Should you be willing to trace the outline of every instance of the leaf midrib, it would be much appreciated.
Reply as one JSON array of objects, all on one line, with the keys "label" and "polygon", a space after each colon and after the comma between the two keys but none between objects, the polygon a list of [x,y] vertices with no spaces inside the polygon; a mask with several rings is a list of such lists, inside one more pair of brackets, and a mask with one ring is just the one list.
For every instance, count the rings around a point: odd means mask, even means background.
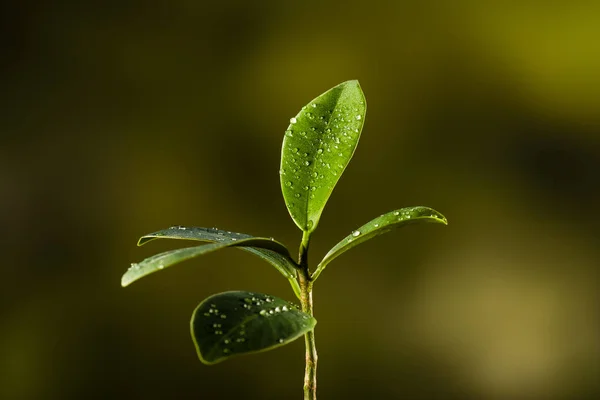
[{"label": "leaf midrib", "polygon": [[[313,178],[313,173],[315,168],[317,164],[315,156],[312,168],[311,167],[309,177],[311,185],[308,186],[309,188],[307,196],[306,207],[304,214],[306,216],[305,227],[309,229],[309,231],[314,231],[319,221],[313,221],[313,226],[310,228],[308,228],[309,217],[308,212],[310,200],[310,193],[313,182],[314,183],[313,179],[319,179],[318,178]],[[329,126],[338,107],[340,103],[341,94],[345,92],[346,88],[343,88],[340,95],[337,99],[334,107],[332,111],[330,119],[328,120],[323,133],[325,133]],[[331,189],[329,191],[327,198],[329,197],[333,190],[334,185],[330,185]],[[340,177],[346,167],[345,165],[338,175]],[[322,143],[322,139],[320,139],[319,144],[320,146]],[[314,152],[318,152],[317,148]],[[339,177],[338,177],[336,181],[339,180]],[[320,214],[319,217],[320,220]]]}]

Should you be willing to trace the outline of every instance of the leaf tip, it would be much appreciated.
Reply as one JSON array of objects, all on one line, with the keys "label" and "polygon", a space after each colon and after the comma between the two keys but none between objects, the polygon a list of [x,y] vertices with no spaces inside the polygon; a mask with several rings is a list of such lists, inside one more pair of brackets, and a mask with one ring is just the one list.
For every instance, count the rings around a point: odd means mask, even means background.
[{"label": "leaf tip", "polygon": [[445,225],[448,225],[448,221],[446,217],[442,214],[438,212],[437,214],[438,214],[435,219],[438,222]]},{"label": "leaf tip", "polygon": [[127,287],[131,282],[127,277],[125,273],[121,279],[121,287]]},{"label": "leaf tip", "polygon": [[347,85],[353,85],[360,86],[358,79],[352,79],[350,80],[349,80],[343,83],[344,86],[344,84]]}]

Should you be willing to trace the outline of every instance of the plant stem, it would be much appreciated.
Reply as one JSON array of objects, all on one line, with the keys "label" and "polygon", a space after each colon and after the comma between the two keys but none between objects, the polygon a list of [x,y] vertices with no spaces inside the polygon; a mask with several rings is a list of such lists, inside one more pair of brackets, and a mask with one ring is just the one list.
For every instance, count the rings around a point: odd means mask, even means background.
[{"label": "plant stem", "polygon": [[[313,307],[312,290],[313,284],[308,266],[308,252],[310,237],[310,233],[304,232],[299,252],[299,264],[301,268],[298,274],[301,292],[301,304],[303,312],[313,316]],[[317,362],[318,358],[317,354],[314,329],[305,334],[305,343],[306,351],[305,362],[304,393],[304,400],[316,400],[317,378],[316,379]]]}]

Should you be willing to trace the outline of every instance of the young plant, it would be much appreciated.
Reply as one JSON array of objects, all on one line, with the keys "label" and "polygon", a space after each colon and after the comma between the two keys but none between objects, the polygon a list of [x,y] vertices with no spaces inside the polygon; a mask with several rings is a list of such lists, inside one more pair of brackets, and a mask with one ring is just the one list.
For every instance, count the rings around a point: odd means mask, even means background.
[{"label": "young plant", "polygon": [[307,259],[311,235],[317,227],[327,200],[354,153],[365,121],[366,102],[358,81],[345,82],[329,90],[308,103],[290,122],[283,141],[280,172],[280,183],[286,206],[293,220],[302,232],[298,261],[294,260],[285,246],[272,238],[254,236],[211,228],[176,226],[143,236],[138,242],[140,246],[155,239],[180,239],[201,241],[210,243],[160,253],[131,266],[123,276],[121,282],[124,287],[145,276],[189,259],[228,247],[235,247],[255,255],[272,265],[287,279],[300,302],[300,306],[270,295],[240,291],[234,291],[216,294],[202,301],[194,311],[191,320],[191,335],[200,359],[205,364],[214,364],[239,355],[269,350],[286,344],[304,335],[306,348],[306,361],[304,383],[304,400],[316,400],[316,380],[317,354],[314,330],[316,323],[313,313],[313,285],[328,264],[350,248],[399,227],[416,222],[429,222],[447,224],[446,217],[431,208],[419,206],[399,209],[383,214],[355,230],[333,247],[311,272]]}]

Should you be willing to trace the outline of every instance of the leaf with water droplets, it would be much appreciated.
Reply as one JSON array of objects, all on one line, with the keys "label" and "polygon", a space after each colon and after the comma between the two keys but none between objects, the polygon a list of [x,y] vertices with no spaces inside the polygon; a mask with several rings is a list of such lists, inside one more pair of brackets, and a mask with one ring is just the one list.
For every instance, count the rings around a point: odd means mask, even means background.
[{"label": "leaf with water droplets", "polygon": [[334,259],[351,248],[370,239],[390,231],[394,229],[408,224],[420,222],[426,222],[439,223],[447,225],[447,219],[440,213],[430,208],[421,206],[409,207],[393,211],[382,215],[372,220],[354,231],[337,244],[330,250],[319,264],[313,275],[313,279],[316,279],[325,267]]},{"label": "leaf with water droplets", "polygon": [[[210,228],[194,227],[175,226],[169,228],[145,235],[140,238],[138,242],[139,247],[153,240],[160,239],[177,239],[203,241],[215,243],[229,243],[244,239],[253,238],[251,235]],[[252,247],[245,245],[236,247],[255,255],[271,264],[283,275],[289,280],[296,294],[299,296],[299,288],[296,279],[296,264],[291,257],[287,248],[279,242],[271,239],[270,247]]]},{"label": "leaf with water droplets", "polygon": [[323,209],[337,182],[351,159],[359,140],[366,113],[366,100],[357,80],[345,82],[329,90],[313,100],[291,119],[283,141],[280,174],[282,193],[289,212],[296,225],[303,231],[311,232],[316,229]]},{"label": "leaf with water droplets", "polygon": [[290,343],[315,327],[316,321],[313,317],[299,310],[297,306],[282,299],[263,294],[238,291],[233,291],[213,295],[200,303],[193,313],[191,321],[191,334],[200,360],[206,364],[215,364],[235,356],[269,350]]},{"label": "leaf with water droplets", "polygon": [[[282,244],[269,238],[252,237],[245,234],[246,237],[238,239],[234,238],[229,238],[221,241],[199,246],[178,249],[165,252],[152,256],[139,263],[132,265],[123,276],[121,282],[122,286],[127,286],[133,282],[147,275],[192,258],[229,247],[244,247],[244,249],[260,256],[266,260],[269,256],[273,260],[277,260],[281,250]],[[295,273],[284,268],[282,262],[280,271],[291,281]],[[270,250],[272,253],[268,256],[259,250]],[[142,244],[146,242],[141,240]]]}]

